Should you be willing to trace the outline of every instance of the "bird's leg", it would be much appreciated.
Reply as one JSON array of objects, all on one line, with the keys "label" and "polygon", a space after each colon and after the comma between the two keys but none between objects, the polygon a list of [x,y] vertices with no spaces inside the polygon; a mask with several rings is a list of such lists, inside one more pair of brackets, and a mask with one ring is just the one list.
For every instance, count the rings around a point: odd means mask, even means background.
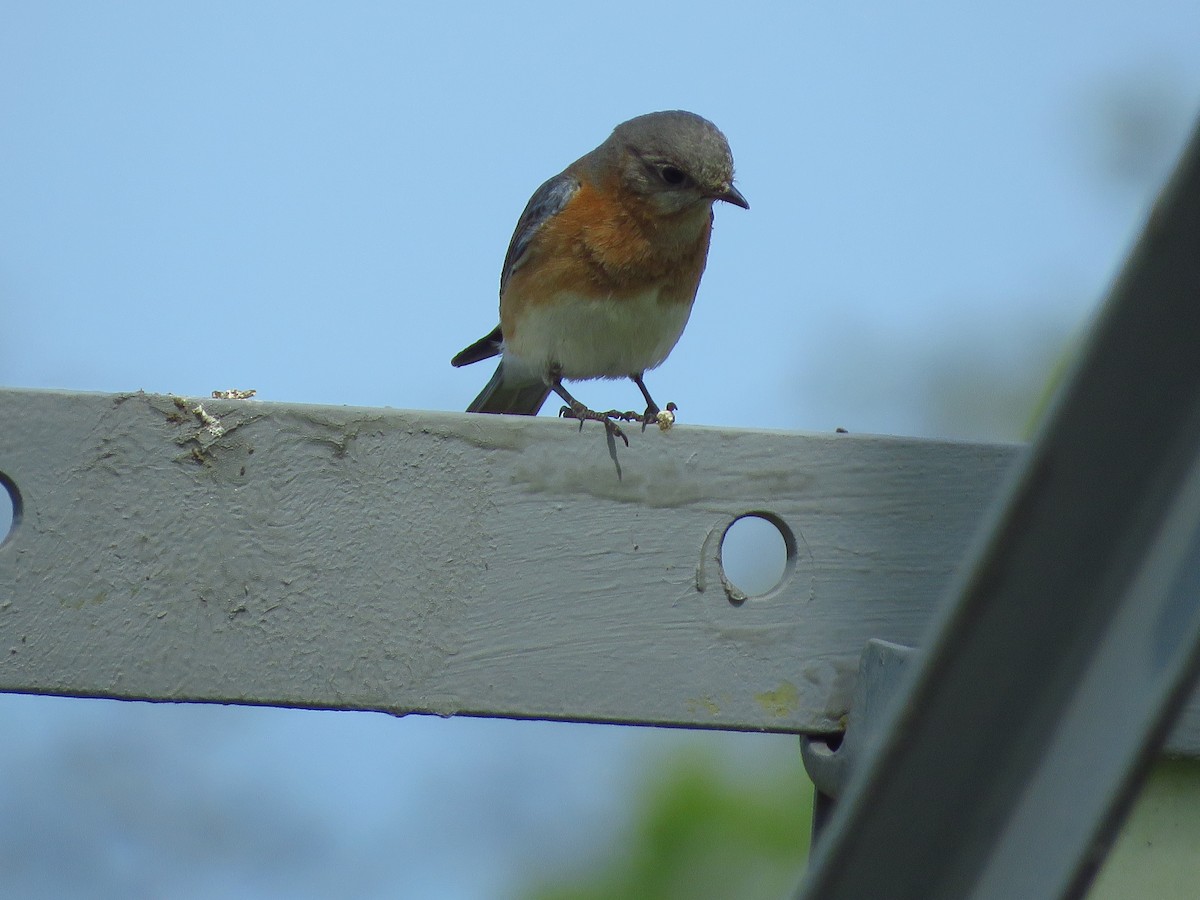
[{"label": "bird's leg", "polygon": [[[661,410],[651,396],[643,381],[644,373],[637,373],[629,376],[641,392],[647,403],[646,411],[640,419],[643,431],[650,422],[657,422]],[[678,407],[673,403],[668,403],[666,409],[672,413]]]},{"label": "bird's leg", "polygon": [[643,381],[644,373],[636,373],[629,376],[639,389],[647,403],[647,407],[644,416],[643,426],[650,419],[657,416],[660,411],[660,409],[651,396]]},{"label": "bird's leg", "polygon": [[585,421],[590,420],[602,422],[610,436],[621,438],[625,445],[629,445],[628,439],[622,430],[612,419],[611,414],[594,411],[578,401],[564,387],[561,380],[561,373],[552,371],[548,380],[550,388],[567,404],[560,409],[559,416],[579,419],[581,431]]}]

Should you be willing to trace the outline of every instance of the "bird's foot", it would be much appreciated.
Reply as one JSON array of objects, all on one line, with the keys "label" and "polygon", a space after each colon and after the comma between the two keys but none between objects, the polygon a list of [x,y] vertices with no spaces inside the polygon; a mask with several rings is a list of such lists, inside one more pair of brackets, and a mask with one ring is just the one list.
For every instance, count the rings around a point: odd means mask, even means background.
[{"label": "bird's foot", "polygon": [[643,416],[633,411],[621,411],[612,409],[600,414],[610,420],[615,419],[624,422],[636,422],[641,423],[643,420]]},{"label": "bird's foot", "polygon": [[643,392],[648,404],[644,413],[638,419],[641,423],[643,433],[652,421],[657,423],[660,410],[656,403],[650,397],[648,392]]},{"label": "bird's foot", "polygon": [[638,418],[634,413],[632,419],[624,418],[625,414],[612,410],[603,413],[592,410],[575,400],[572,404],[562,406],[558,414],[562,417],[579,419],[581,431],[584,422],[589,420],[602,422],[608,434],[613,437],[619,437],[628,448],[629,444],[628,438],[613,418],[619,418],[625,421],[631,421]]}]

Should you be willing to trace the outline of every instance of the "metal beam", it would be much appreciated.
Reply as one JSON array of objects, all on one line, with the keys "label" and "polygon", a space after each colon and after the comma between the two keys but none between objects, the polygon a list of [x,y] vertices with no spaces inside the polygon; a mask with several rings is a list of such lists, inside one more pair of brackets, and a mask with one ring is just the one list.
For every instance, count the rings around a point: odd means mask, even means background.
[{"label": "metal beam", "polygon": [[[618,480],[602,436],[564,421],[215,400],[200,401],[221,432],[194,412],[199,401],[155,395],[0,391],[0,468],[23,499],[21,520],[0,553],[0,690],[68,695],[613,722],[818,734],[842,728],[864,642],[873,637],[915,644],[1019,448],[850,435],[805,435],[678,426],[666,434],[649,431],[620,453],[624,476]],[[781,585],[767,597],[732,603],[721,580],[720,538],[729,521],[749,510],[770,513],[793,534],[793,557]],[[1170,742],[1172,751],[1200,757],[1200,702],[1191,701]]]},{"label": "metal beam", "polygon": [[938,624],[936,638],[893,711],[891,723],[855,778],[820,844],[804,895],[809,898],[1077,898],[1086,888],[1148,763],[1184,700],[1195,670],[1200,639],[1200,131],[1163,194],[1039,437]]},{"label": "metal beam", "polygon": [[[0,553],[0,691],[636,723],[791,732],[827,732],[840,728],[864,640],[875,635],[909,642],[918,635],[1017,449],[849,435],[802,435],[689,427],[633,434],[618,477],[602,432],[565,421],[155,396],[12,391],[0,394],[0,467],[24,498],[21,522]],[[766,512],[790,530],[793,555],[782,585],[770,596],[733,603],[722,582],[721,535],[736,515]],[[1182,747],[1200,749],[1199,717],[1180,738]]]}]

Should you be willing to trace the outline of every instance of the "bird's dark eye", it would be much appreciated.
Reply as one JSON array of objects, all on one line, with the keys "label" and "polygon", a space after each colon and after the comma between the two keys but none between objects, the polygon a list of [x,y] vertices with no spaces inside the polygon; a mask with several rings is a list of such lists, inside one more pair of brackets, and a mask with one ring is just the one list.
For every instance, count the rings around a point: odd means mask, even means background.
[{"label": "bird's dark eye", "polygon": [[659,170],[661,178],[668,184],[674,186],[682,185],[686,182],[688,177],[682,170],[677,167],[669,165],[664,165]]}]

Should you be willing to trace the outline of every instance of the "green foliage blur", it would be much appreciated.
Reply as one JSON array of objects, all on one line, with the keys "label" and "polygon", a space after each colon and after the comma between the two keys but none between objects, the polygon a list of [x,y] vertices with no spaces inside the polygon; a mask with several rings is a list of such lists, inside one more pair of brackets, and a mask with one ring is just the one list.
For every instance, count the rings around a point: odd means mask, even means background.
[{"label": "green foliage blur", "polygon": [[807,857],[813,790],[803,773],[797,740],[794,766],[781,766],[744,775],[709,753],[694,748],[653,763],[644,777],[644,787],[630,828],[591,871],[535,887],[527,894],[528,900],[619,900],[779,900],[796,887]]}]

